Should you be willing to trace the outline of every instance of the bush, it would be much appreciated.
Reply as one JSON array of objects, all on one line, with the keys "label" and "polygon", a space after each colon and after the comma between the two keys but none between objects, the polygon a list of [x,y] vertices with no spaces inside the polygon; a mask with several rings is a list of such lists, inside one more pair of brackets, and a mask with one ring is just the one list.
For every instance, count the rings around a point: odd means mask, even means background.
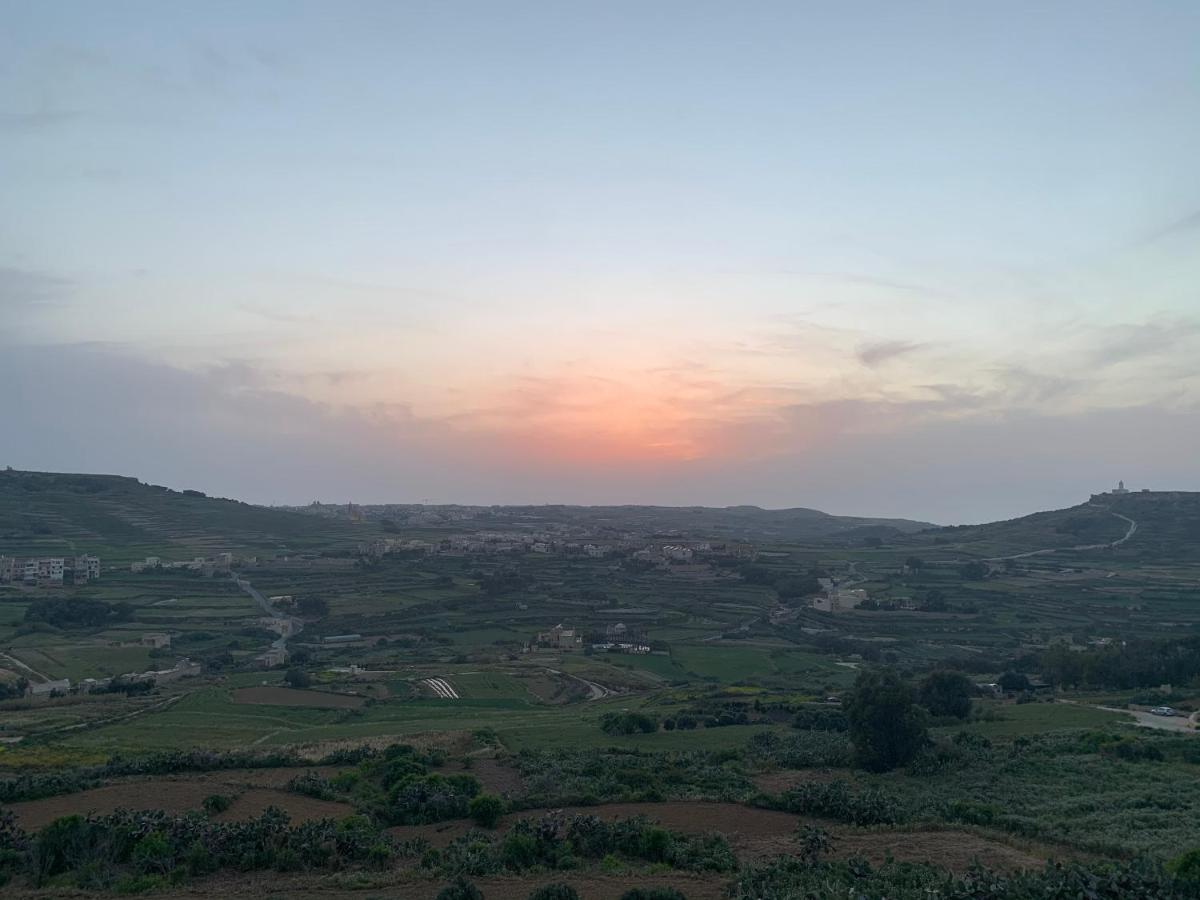
[{"label": "bush", "polygon": [[1181,881],[1191,883],[1200,884],[1200,849],[1193,849],[1171,860],[1166,867],[1169,872]]},{"label": "bush", "polygon": [[303,689],[311,686],[311,678],[308,673],[302,669],[296,668],[291,668],[286,673],[284,679],[285,683],[291,687],[297,689]]},{"label": "bush", "polygon": [[472,882],[461,876],[453,882],[440,890],[436,896],[435,900],[483,900],[483,894]]},{"label": "bush", "polygon": [[846,714],[840,709],[824,706],[805,706],[798,710],[792,722],[794,728],[802,730],[829,731],[844,732],[848,730],[849,724]]},{"label": "bush", "polygon": [[686,896],[676,889],[667,887],[653,887],[649,888],[636,888],[622,894],[620,900],[686,900]]},{"label": "bush", "polygon": [[850,735],[858,762],[863,768],[877,772],[887,771],[910,762],[928,741],[924,710],[915,705],[913,689],[892,669],[861,672],[855,682],[854,688],[844,704],[850,727]]},{"label": "bush", "polygon": [[802,815],[810,815],[833,819],[856,825],[888,825],[900,823],[905,817],[904,809],[896,798],[877,789],[870,788],[859,792],[853,792],[846,782],[838,780],[826,783],[809,782],[794,786],[777,798],[761,796],[754,800],[756,805]]},{"label": "bush", "polygon": [[331,781],[311,771],[293,777],[287,784],[287,790],[317,799],[330,800],[336,796]]},{"label": "bush", "polygon": [[479,826],[490,829],[495,827],[506,810],[506,805],[503,799],[495,795],[489,794],[480,794],[472,799],[469,804],[469,812],[471,817]]},{"label": "bush", "polygon": [[639,733],[655,733],[658,729],[658,719],[645,714],[628,711],[617,713],[606,713],[601,719],[601,728],[605,733],[613,735],[629,735]]},{"label": "bush", "polygon": [[480,792],[480,784],[473,776],[428,774],[424,775],[409,774],[397,781],[390,790],[390,804],[386,812],[391,824],[427,824],[467,816],[470,810],[470,801]]},{"label": "bush", "polygon": [[212,816],[228,810],[232,804],[232,798],[226,795],[218,794],[212,794],[202,800],[202,806],[205,812]]},{"label": "bush", "polygon": [[562,883],[553,883],[538,888],[529,894],[527,900],[579,900],[578,892],[568,884]]},{"label": "bush", "polygon": [[794,734],[783,735],[773,732],[760,732],[751,738],[747,746],[747,754],[751,759],[785,768],[797,769],[817,767],[849,767],[853,760],[853,748],[847,735],[838,731],[804,731]]},{"label": "bush", "polygon": [[969,677],[960,672],[949,670],[939,670],[931,673],[922,681],[918,690],[918,701],[932,716],[965,719],[970,715],[972,697],[976,691]]}]

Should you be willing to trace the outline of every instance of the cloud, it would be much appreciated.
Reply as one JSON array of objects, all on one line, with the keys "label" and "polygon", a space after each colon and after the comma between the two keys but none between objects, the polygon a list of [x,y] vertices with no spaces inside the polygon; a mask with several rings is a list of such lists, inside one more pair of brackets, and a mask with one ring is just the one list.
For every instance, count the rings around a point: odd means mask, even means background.
[{"label": "cloud", "polygon": [[1132,360],[1161,355],[1173,350],[1200,334],[1200,320],[1188,319],[1177,319],[1168,321],[1156,321],[1139,324],[1121,324],[1098,330],[1091,349],[1087,354],[1087,364],[1099,367],[1109,367]]},{"label": "cloud", "polygon": [[67,294],[73,283],[67,279],[39,271],[6,267],[0,267],[0,309],[15,310],[34,310],[60,307],[67,305]]},{"label": "cloud", "polygon": [[917,352],[927,346],[926,344],[900,340],[891,340],[870,343],[860,346],[857,353],[860,362],[867,367],[874,368],[888,361]]},{"label": "cloud", "polygon": [[[717,377],[663,394],[664,380],[641,385],[616,376],[524,380],[481,420],[444,421],[420,415],[403,399],[358,409],[319,402],[274,387],[273,374],[245,361],[192,370],[146,360],[111,346],[17,346],[0,346],[0,383],[8,384],[6,415],[23,427],[0,430],[0,464],[64,471],[105,471],[257,502],[370,501],[654,503],[817,507],[834,513],[900,515],[946,523],[997,518],[1081,501],[1118,478],[1154,487],[1197,488],[1192,448],[1200,444],[1200,409],[1195,404],[1174,410],[1145,406],[1064,414],[995,409],[995,395],[947,386],[920,399],[852,398],[805,401],[795,389],[722,385]],[[589,419],[610,398],[631,407],[629,419]],[[690,442],[707,450],[701,456],[676,453]],[[638,455],[619,455],[636,437]],[[657,456],[644,449],[657,441],[666,441]]]},{"label": "cloud", "polygon": [[1200,234],[1200,210],[1198,210],[1150,233],[1141,243],[1148,244],[1179,236],[1185,236]]},{"label": "cloud", "polygon": [[0,111],[0,133],[17,134],[30,134],[44,132],[72,122],[81,116],[80,112],[72,110],[42,109],[24,112]]}]

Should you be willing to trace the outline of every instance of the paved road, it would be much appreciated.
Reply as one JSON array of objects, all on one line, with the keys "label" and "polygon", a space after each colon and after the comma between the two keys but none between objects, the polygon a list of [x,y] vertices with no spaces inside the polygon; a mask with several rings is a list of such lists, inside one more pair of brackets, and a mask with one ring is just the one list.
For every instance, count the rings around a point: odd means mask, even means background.
[{"label": "paved road", "polygon": [[1067,551],[1084,551],[1116,548],[1127,542],[1138,531],[1138,523],[1129,517],[1110,511],[1110,514],[1128,523],[1129,527],[1124,535],[1115,541],[1085,545],[1079,545],[1063,548],[1047,548],[1006,556],[987,558],[984,562],[1001,562],[1009,560],[1015,560]]},{"label": "paved road", "polygon": [[303,621],[299,618],[283,614],[273,608],[266,599],[247,579],[234,575],[234,579],[238,586],[248,593],[267,617],[286,619],[291,622],[291,634],[287,636],[281,635],[271,643],[271,649],[278,649],[286,651],[286,647],[289,637],[294,636],[303,630]]},{"label": "paved road", "polygon": [[575,680],[585,685],[589,690],[589,701],[599,700],[612,695],[613,691],[599,684],[569,673],[565,673],[561,671],[552,668],[546,667],[547,671],[565,677]]}]

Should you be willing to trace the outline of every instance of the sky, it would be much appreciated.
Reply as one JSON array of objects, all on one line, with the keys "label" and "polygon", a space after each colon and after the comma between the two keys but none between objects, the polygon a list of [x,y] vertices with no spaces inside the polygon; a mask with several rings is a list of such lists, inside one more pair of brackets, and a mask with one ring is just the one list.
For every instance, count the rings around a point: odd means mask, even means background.
[{"label": "sky", "polygon": [[107,472],[264,503],[363,502],[752,504],[953,523],[988,521],[1076,503],[1124,478],[1133,488],[1200,489],[1200,3],[1180,2],[688,2],[91,2],[0,0],[0,465],[40,470]]}]

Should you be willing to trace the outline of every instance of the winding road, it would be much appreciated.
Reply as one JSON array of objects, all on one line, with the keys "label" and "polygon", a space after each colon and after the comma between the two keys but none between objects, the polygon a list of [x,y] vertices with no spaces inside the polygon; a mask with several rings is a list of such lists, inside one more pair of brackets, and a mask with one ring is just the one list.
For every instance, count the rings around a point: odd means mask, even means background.
[{"label": "winding road", "polygon": [[1121,546],[1134,536],[1138,529],[1138,523],[1134,520],[1121,514],[1109,511],[1111,515],[1128,523],[1128,529],[1122,537],[1116,540],[1097,544],[1081,545],[1059,548],[1047,548],[1006,556],[987,558],[982,561],[986,562],[1000,562],[1021,559],[1067,551],[1084,551],[1115,548]]}]

